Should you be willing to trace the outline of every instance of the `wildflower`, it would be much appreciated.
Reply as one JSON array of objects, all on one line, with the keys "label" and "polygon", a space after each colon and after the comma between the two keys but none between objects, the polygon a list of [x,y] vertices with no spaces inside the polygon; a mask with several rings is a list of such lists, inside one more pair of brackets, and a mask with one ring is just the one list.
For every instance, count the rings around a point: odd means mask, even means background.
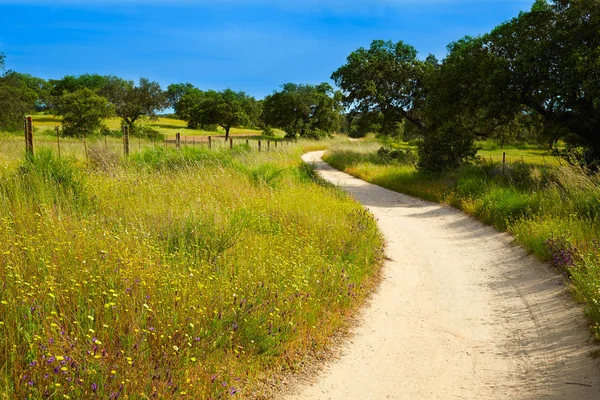
[{"label": "wildflower", "polygon": [[90,315],[87,316],[87,317],[90,321],[94,321],[94,317]]},{"label": "wildflower", "polygon": [[175,346],[174,344],[173,348],[175,351],[179,351],[179,350],[178,346]]}]

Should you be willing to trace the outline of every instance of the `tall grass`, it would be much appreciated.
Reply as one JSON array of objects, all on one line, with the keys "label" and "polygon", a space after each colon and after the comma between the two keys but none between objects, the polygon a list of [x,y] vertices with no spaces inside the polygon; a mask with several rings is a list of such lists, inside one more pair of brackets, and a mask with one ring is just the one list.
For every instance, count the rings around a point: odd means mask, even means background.
[{"label": "tall grass", "polygon": [[452,205],[501,230],[511,232],[520,243],[543,260],[551,262],[571,279],[576,296],[584,302],[596,336],[600,339],[600,205],[600,176],[576,168],[548,163],[528,163],[520,162],[504,165],[485,158],[478,165],[465,167],[459,171],[436,175],[427,174],[416,170],[413,166],[388,164],[377,159],[376,145],[367,143],[334,146],[325,156],[325,160],[333,166],[363,179],[390,189],[434,201]]},{"label": "tall grass", "polygon": [[373,219],[339,190],[315,183],[309,170],[298,161],[300,148],[258,153],[240,147],[230,151],[148,149],[119,162],[84,170],[76,160],[59,160],[48,151],[0,170],[0,380],[0,398],[185,398],[266,397],[280,371],[292,369],[308,354],[323,347],[331,335],[346,324],[345,316],[360,304],[377,278],[377,261],[382,243]]}]

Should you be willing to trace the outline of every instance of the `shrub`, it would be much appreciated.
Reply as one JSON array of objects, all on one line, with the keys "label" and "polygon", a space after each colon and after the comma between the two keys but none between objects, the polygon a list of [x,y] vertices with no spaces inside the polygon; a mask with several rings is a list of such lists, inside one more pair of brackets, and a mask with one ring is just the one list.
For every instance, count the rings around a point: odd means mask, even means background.
[{"label": "shrub", "polygon": [[476,158],[477,149],[474,146],[474,140],[473,135],[454,125],[447,123],[439,128],[428,132],[418,150],[419,158],[418,168],[425,171],[438,172],[457,169],[461,166],[473,162]]}]

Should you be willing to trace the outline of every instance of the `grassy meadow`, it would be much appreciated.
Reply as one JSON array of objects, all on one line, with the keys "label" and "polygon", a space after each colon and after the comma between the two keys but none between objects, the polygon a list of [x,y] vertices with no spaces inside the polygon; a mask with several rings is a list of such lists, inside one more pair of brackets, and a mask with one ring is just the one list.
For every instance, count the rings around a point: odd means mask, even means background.
[{"label": "grassy meadow", "polygon": [[[478,164],[466,167],[458,171],[437,175],[428,174],[417,170],[407,155],[395,159],[380,153],[381,143],[367,141],[347,144],[337,144],[326,153],[325,160],[336,168],[386,188],[432,201],[451,205],[498,229],[512,233],[518,242],[541,259],[550,262],[568,276],[572,283],[576,298],[584,303],[595,335],[600,338],[600,176],[569,166],[550,156],[548,151],[531,146],[509,147],[503,150],[486,143],[479,152],[481,159]],[[413,148],[406,144],[400,144],[395,148],[409,150]],[[502,152],[507,152],[507,165],[502,165]]]},{"label": "grassy meadow", "polygon": [[198,147],[167,148],[147,142],[126,160],[121,152],[100,143],[89,143],[87,158],[79,141],[71,141],[74,151],[58,157],[52,146],[37,146],[34,158],[24,157],[22,141],[0,140],[0,385],[0,398],[181,398],[200,399],[269,397],[282,375],[297,368],[309,354],[321,352],[333,335],[347,325],[347,317],[359,306],[378,279],[378,263],[382,241],[372,217],[339,190],[321,183],[299,157],[304,149],[323,147],[323,143],[301,143],[260,152],[240,143],[233,150]]}]

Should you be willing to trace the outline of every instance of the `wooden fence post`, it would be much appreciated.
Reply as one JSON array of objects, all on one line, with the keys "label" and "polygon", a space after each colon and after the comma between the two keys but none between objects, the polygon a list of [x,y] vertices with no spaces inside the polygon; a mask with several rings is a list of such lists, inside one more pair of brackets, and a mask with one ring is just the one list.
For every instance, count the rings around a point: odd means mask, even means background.
[{"label": "wooden fence post", "polygon": [[180,134],[178,131],[176,134],[176,147],[179,151],[180,148],[180,145],[181,141]]},{"label": "wooden fence post", "polygon": [[33,117],[29,116],[25,118],[24,123],[24,129],[26,145],[26,151],[27,155],[31,157],[34,155],[33,142],[33,129],[32,118]]},{"label": "wooden fence post", "polygon": [[270,150],[270,142],[268,139],[267,144],[267,150]]},{"label": "wooden fence post", "polygon": [[246,146],[250,145],[249,144],[249,139],[246,139]]},{"label": "wooden fence post", "polygon": [[258,140],[258,150],[260,153],[261,149],[261,142],[262,141]]},{"label": "wooden fence post", "polygon": [[229,139],[230,145],[230,149],[233,149],[233,139],[231,138]]},{"label": "wooden fence post", "polygon": [[55,126],[56,135],[57,141],[57,147],[58,155],[59,159],[61,157],[60,142],[60,130],[59,126]]},{"label": "wooden fence post", "polygon": [[211,149],[212,147],[212,137],[210,136],[208,136],[208,148]]},{"label": "wooden fence post", "polygon": [[123,134],[123,138],[124,152],[125,156],[128,156],[129,154],[129,128],[127,125],[123,125],[122,130]]},{"label": "wooden fence post", "polygon": [[83,137],[84,146],[86,158],[86,162],[89,166],[89,156],[86,139],[86,132],[87,134],[86,128],[84,128],[83,133],[84,136]]}]

